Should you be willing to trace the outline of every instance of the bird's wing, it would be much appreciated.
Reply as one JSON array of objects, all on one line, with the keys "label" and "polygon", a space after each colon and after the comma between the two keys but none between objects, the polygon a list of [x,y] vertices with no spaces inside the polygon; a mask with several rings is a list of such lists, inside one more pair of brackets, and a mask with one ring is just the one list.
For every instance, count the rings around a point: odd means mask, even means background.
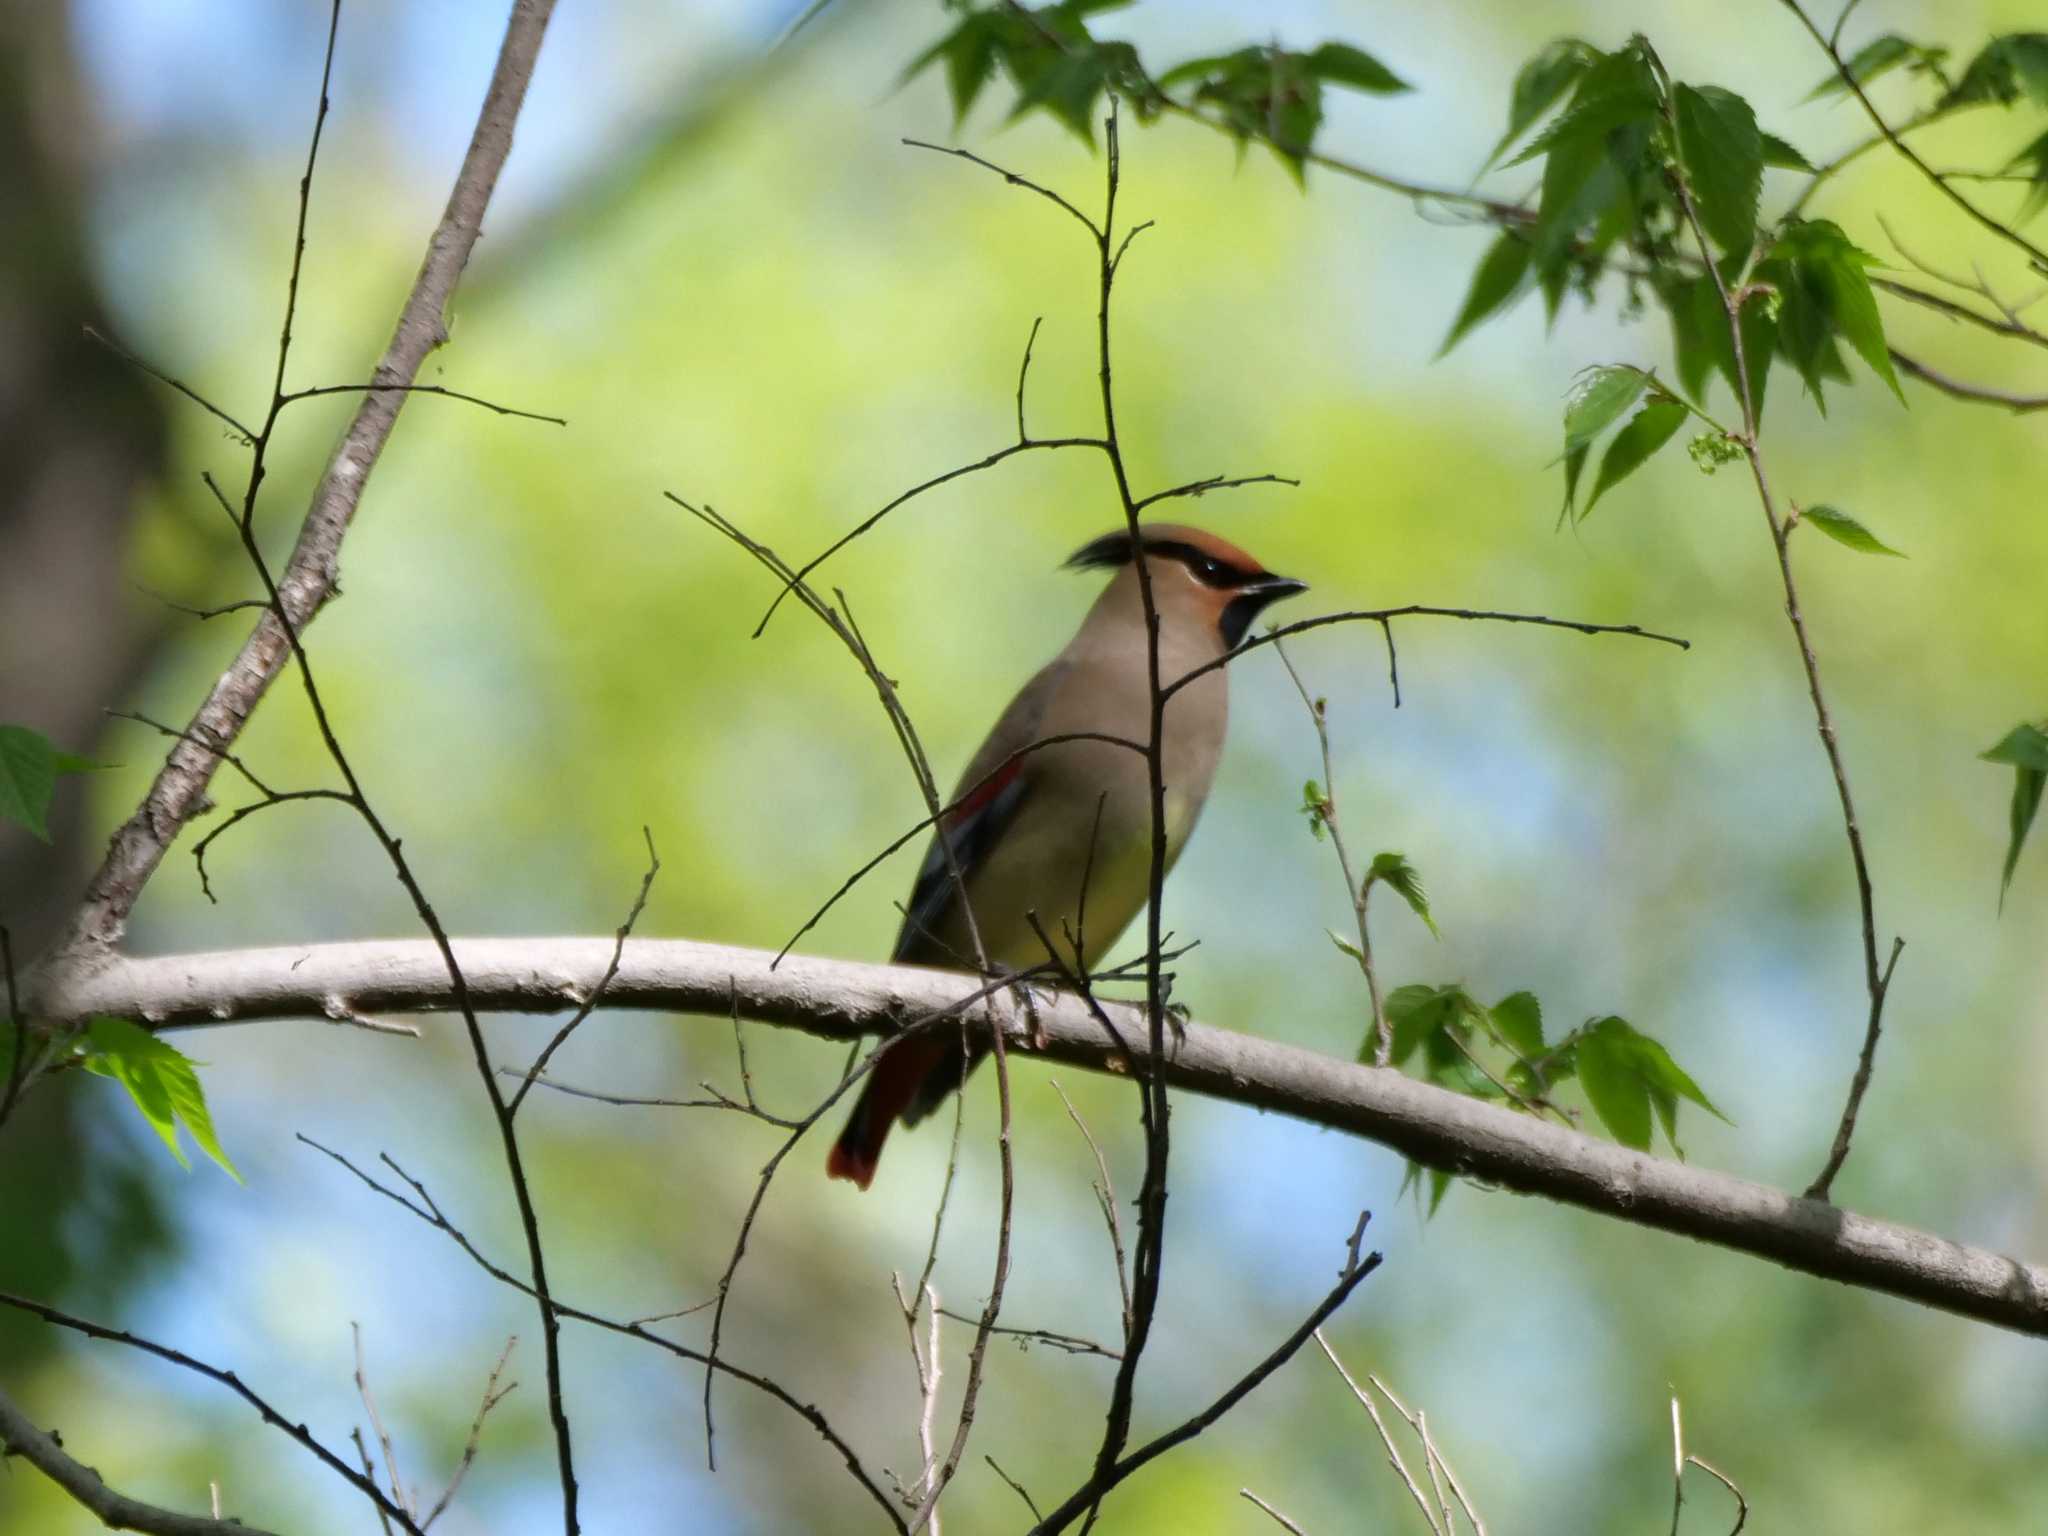
[{"label": "bird's wing", "polygon": [[949,844],[964,879],[970,880],[1029,796],[1033,779],[1031,768],[1035,755],[1018,755],[1038,739],[1048,704],[1070,663],[1059,658],[1038,672],[1013,699],[965,770],[952,798],[959,803],[941,822],[919,870],[891,958],[896,962],[927,963],[948,961],[972,969],[973,956],[948,956],[937,939],[953,910],[957,894],[945,854]]}]

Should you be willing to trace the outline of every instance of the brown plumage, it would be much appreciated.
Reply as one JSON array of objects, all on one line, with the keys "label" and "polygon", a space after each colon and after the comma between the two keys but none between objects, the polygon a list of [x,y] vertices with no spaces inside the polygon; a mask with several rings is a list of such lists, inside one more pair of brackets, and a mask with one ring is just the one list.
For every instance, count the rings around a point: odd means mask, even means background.
[{"label": "brown plumage", "polygon": [[[941,830],[960,866],[986,958],[996,967],[1023,971],[1046,957],[1026,917],[1033,912],[1054,942],[1083,923],[1084,960],[1093,965],[1145,904],[1149,884],[1151,823],[1148,775],[1143,752],[1095,739],[1024,750],[1047,737],[1092,732],[1143,745],[1149,733],[1150,698],[1144,614],[1130,536],[1122,529],[1085,545],[1067,564],[1116,571],[1068,646],[1018,692],[964,772]],[[1205,531],[1171,523],[1145,526],[1141,540],[1159,619],[1160,676],[1165,684],[1234,650],[1259,610],[1305,585],[1270,573],[1243,550]],[[986,1048],[965,1053],[959,1035],[941,1030],[889,1046],[868,1075],[864,1090],[828,1160],[827,1173],[869,1187],[888,1130],[898,1118],[915,1125],[963,1082]],[[1199,679],[1167,701],[1162,741],[1169,869],[1186,842],[1211,785],[1227,727],[1227,684],[1221,669]],[[975,946],[936,835],[918,875],[892,957],[898,963],[975,970]]]}]

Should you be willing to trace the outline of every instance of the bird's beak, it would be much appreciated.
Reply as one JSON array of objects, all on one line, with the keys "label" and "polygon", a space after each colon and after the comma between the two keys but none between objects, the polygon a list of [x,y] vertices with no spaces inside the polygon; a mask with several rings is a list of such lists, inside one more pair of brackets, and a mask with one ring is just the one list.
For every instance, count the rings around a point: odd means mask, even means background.
[{"label": "bird's beak", "polygon": [[1308,590],[1308,584],[1297,579],[1267,574],[1238,587],[1224,608],[1218,625],[1226,648],[1234,650],[1242,641],[1254,620],[1270,603]]},{"label": "bird's beak", "polygon": [[1238,589],[1241,594],[1256,595],[1262,599],[1262,605],[1309,590],[1309,584],[1299,579],[1274,575],[1267,575]]}]

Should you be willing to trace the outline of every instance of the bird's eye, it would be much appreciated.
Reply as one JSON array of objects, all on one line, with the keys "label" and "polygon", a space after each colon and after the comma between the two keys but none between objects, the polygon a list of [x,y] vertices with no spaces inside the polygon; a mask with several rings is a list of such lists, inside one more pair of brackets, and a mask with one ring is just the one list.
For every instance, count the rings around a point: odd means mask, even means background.
[{"label": "bird's eye", "polygon": [[1206,584],[1213,586],[1225,585],[1229,573],[1222,563],[1211,557],[1201,557],[1196,564],[1196,575]]}]

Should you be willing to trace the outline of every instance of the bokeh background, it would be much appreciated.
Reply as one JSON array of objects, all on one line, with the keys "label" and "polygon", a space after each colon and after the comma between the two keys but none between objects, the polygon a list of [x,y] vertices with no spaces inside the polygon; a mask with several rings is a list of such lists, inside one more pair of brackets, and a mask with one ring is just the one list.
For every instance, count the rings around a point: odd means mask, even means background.
[{"label": "bokeh background", "polygon": [[[1043,314],[1029,404],[1044,432],[1093,423],[1091,252],[1057,213],[966,166],[898,146],[950,129],[940,80],[896,81],[942,23],[930,4],[842,4],[778,48],[795,4],[622,4],[562,8],[434,381],[569,418],[558,430],[424,398],[409,405],[346,547],[345,594],[311,634],[341,733],[452,929],[477,934],[608,932],[632,898],[649,826],[664,859],[643,932],[773,946],[920,806],[867,685],[800,613],[750,641],[764,578],[659,492],[707,499],[783,550],[807,554],[909,483],[1006,442],[1022,339]],[[1362,849],[1401,848],[1428,878],[1443,939],[1390,910],[1376,932],[1386,978],[1537,990],[1554,1027],[1617,1011],[1666,1041],[1735,1123],[1683,1122],[1692,1158],[1786,1187],[1811,1178],[1838,1113],[1864,1013],[1849,864],[1750,487],[1666,453],[1573,533],[1554,531],[1559,402],[1588,362],[1669,363],[1662,323],[1572,308],[1548,330],[1534,301],[1434,359],[1486,235],[1327,175],[1300,191],[1271,159],[1172,123],[1126,134],[1127,210],[1159,221],[1127,263],[1118,330],[1123,434],[1143,484],[1265,469],[1301,477],[1188,508],[1336,606],[1422,601],[1542,610],[1681,631],[1694,650],[1450,623],[1401,630],[1405,707],[1391,708],[1377,632],[1324,631],[1294,652],[1331,707],[1344,820]],[[1668,1395],[1684,1398],[1690,1445],[1744,1484],[1758,1531],[2040,1530],[2048,1504],[2048,1358],[2040,1344],[1546,1204],[1462,1186],[1425,1222],[1383,1149],[1191,1098],[1179,1104],[1168,1286],[1138,1405],[1142,1432],[1234,1377],[1320,1295],[1361,1206],[1387,1259],[1332,1330],[1344,1357],[1419,1402],[1496,1531],[1639,1531],[1669,1517]],[[240,411],[266,390],[327,8],[249,0],[74,0],[0,21],[19,212],[11,245],[0,711],[120,767],[66,788],[55,852],[4,844],[7,919],[45,934],[162,754],[108,704],[180,721],[240,640],[237,617],[196,623],[140,593],[220,603],[250,584],[197,475],[243,468],[218,424],[121,370],[77,337],[85,318]],[[517,1533],[558,1527],[533,1314],[446,1243],[293,1139],[402,1160],[490,1252],[514,1258],[518,1234],[465,1047],[443,1022],[417,1043],[296,1023],[186,1037],[245,1185],[172,1163],[104,1080],[57,1084],[5,1131],[0,1280],[228,1364],[334,1444],[355,1424],[351,1321],[410,1481],[439,1487],[507,1335],[518,1381],[444,1530]],[[1870,840],[1884,927],[1909,939],[1844,1204],[2029,1257],[2044,1257],[2044,857],[2037,847],[1997,912],[2009,776],[1974,755],[2048,700],[2043,426],[1909,388],[1907,410],[1865,377],[1819,412],[1780,378],[1769,451],[1783,495],[1849,507],[1912,558],[1892,562],[1802,540],[1800,570]],[[1144,5],[1106,20],[1165,61],[1264,36],[1360,41],[1420,89],[1333,106],[1329,147],[1421,179],[1462,184],[1499,134],[1512,71],[1544,39],[1647,29],[1678,76],[1733,86],[1816,158],[1861,136],[1853,108],[1799,103],[1823,70],[1786,12],[1751,4]],[[834,569],[947,774],[1093,595],[1057,562],[1116,515],[1093,458],[1035,454],[913,505]],[[313,216],[294,381],[358,379],[382,344],[466,138],[503,20],[498,5],[350,0]],[[1205,1020],[1348,1056],[1364,1028],[1355,971],[1322,934],[1347,915],[1340,880],[1297,809],[1315,740],[1273,657],[1237,669],[1233,741],[1208,817],[1168,889],[1171,927],[1199,939],[1178,992]],[[827,1184],[804,1149],[770,1195],[730,1318],[730,1353],[816,1401],[874,1463],[914,1471],[914,1380],[887,1277],[920,1261],[946,1148],[940,1128],[900,1138],[873,1193]],[[561,1293],[619,1316],[664,1312],[708,1297],[774,1130],[709,1111],[626,1109],[539,1095],[522,1118]],[[697,1373],[640,1347],[570,1329],[567,1376],[591,1531],[859,1531],[877,1523],[826,1447],[785,1411],[722,1385],[719,1473],[706,1473]],[[292,1533],[363,1532],[372,1513],[225,1394],[168,1367],[0,1316],[6,1388],[127,1493],[197,1509],[215,1480],[232,1513]],[[1318,1533],[1416,1528],[1362,1416],[1321,1359],[1304,1355],[1224,1424],[1117,1494],[1108,1530],[1260,1531],[1247,1484]],[[220,845],[209,905],[181,848],[147,892],[132,938],[146,952],[413,932],[409,907],[360,827],[325,807],[271,811]],[[1085,1151],[1038,1067],[1018,1070],[1019,1246],[1006,1319],[1111,1337],[1116,1304]],[[1056,1500],[1093,1450],[1108,1366],[1001,1346],[948,1519],[958,1531],[1013,1529],[1024,1512],[978,1454]],[[558,1061],[565,1080],[645,1093],[737,1082],[723,1022],[605,1014]],[[1888,260],[1879,207],[1922,257],[2025,285],[1904,169],[1872,155],[1820,207]],[[993,1251],[993,1085],[979,1080],[937,1284],[949,1307],[978,1307]],[[1102,165],[1062,129],[980,111],[964,141],[1092,204]],[[1894,305],[1893,336],[1958,374],[2018,387],[2035,359]],[[346,406],[292,416],[262,515],[282,549]],[[278,687],[242,746],[280,784],[318,783],[323,766],[296,688]],[[912,853],[837,908],[807,945],[851,958],[885,953]],[[761,1028],[751,1066],[771,1106],[801,1106],[838,1072],[839,1049]],[[1970,48],[2034,5],[1868,4],[1856,21]],[[1128,1196],[1140,1151],[1129,1085],[1067,1075]],[[0,1471],[0,1531],[55,1536],[91,1525],[32,1471]],[[1938,157],[1983,162],[2019,140],[1995,113],[1932,139]],[[495,1047],[521,1061],[547,1026],[502,1019]],[[1719,1491],[1700,1487],[1685,1529],[1726,1530]],[[947,1324],[949,1409],[969,1334]]]}]

